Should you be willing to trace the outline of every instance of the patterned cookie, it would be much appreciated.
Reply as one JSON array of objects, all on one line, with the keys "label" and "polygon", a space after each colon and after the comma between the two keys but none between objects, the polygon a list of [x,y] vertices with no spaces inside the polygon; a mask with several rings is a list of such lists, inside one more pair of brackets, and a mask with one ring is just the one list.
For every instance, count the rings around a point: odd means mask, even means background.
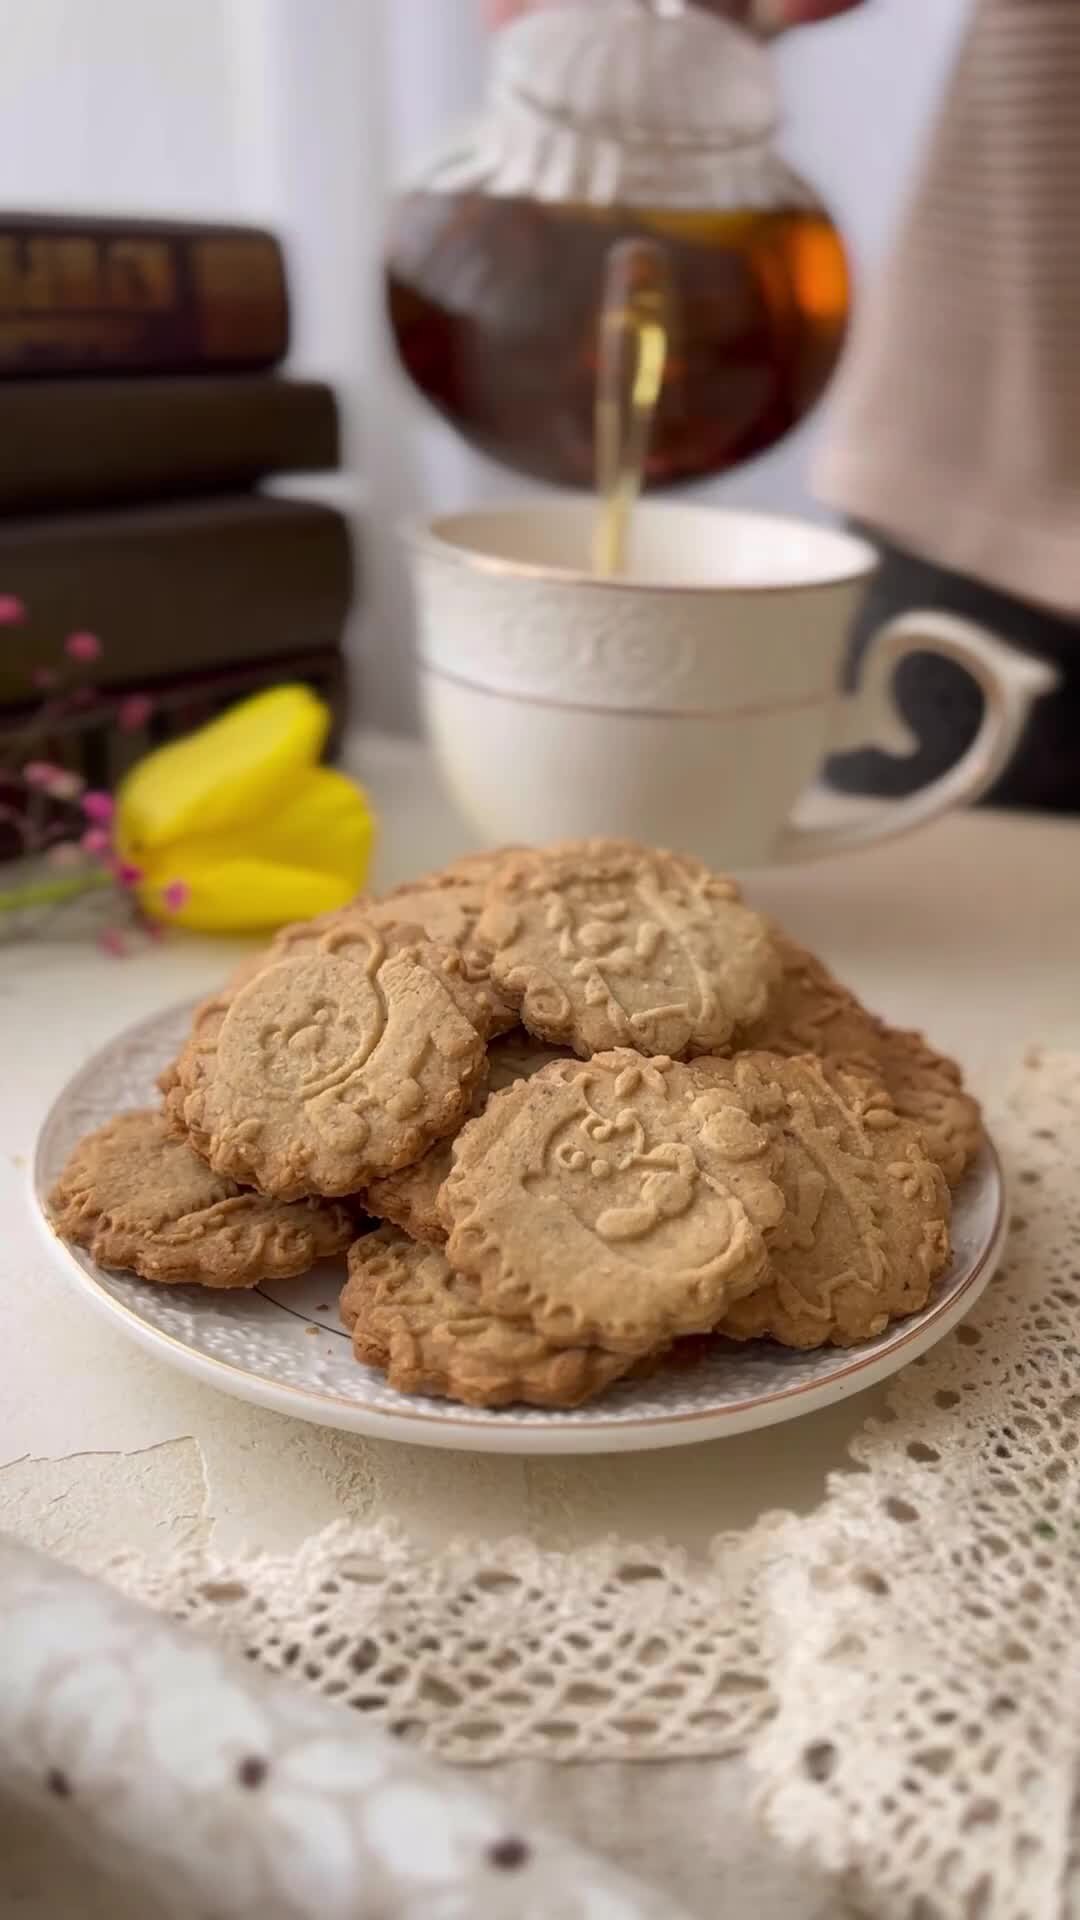
[{"label": "patterned cookie", "polygon": [[449,1232],[447,1255],[453,1269],[476,1277],[486,1310],[508,1318],[527,1319],[551,1345],[597,1344],[617,1353],[641,1354],[676,1336],[713,1327],[729,1304],[760,1282],[765,1265],[763,1230],[780,1222],[784,1198],[772,1179],[769,1134],[750,1120],[733,1093],[702,1088],[687,1067],[618,1050],[588,1062],[559,1061],[490,1100],[483,1114],[463,1128],[454,1146],[454,1166],[438,1202]]},{"label": "patterned cookie", "polygon": [[507,843],[496,848],[482,850],[457,856],[443,867],[423,876],[423,884],[450,878],[488,879],[493,875],[502,861],[508,856],[528,851],[522,843]]},{"label": "patterned cookie", "polygon": [[501,856],[468,856],[448,870],[396,889],[366,908],[372,925],[386,929],[403,923],[420,925],[430,940],[459,954],[465,976],[474,985],[486,1011],[491,1033],[503,1033],[517,1024],[517,1012],[491,982],[488,960],[475,946],[474,933],[484,905],[485,888],[491,869]]},{"label": "patterned cookie", "polygon": [[190,1034],[179,1055],[158,1075],[156,1084],[163,1096],[163,1110],[174,1133],[182,1138],[188,1133],[183,1113],[186,1095],[200,1078],[200,1055],[212,1044],[221,1028],[227,1008],[245,986],[283,956],[317,949],[322,936],[353,916],[352,906],[302,922],[292,923],[279,930],[271,942],[245,954],[218,989],[198,1003],[193,1012]]},{"label": "patterned cookie", "polygon": [[778,967],[766,921],[741,903],[736,886],[690,858],[613,840],[591,840],[505,857],[489,883],[486,908],[475,930],[475,943],[490,955],[491,977],[500,991],[519,1008],[523,1025],[543,1039],[572,1047],[583,1058],[612,1047],[628,1046],[642,1054],[675,1056],[721,1048],[739,1028],[761,1017]]},{"label": "patterned cookie", "polygon": [[597,1394],[630,1369],[632,1359],[588,1347],[549,1347],[528,1322],[497,1319],[481,1306],[476,1283],[452,1271],[441,1249],[417,1244],[390,1227],[358,1240],[349,1253],[349,1280],[341,1296],[341,1318],[352,1334],[356,1356],[364,1364],[381,1368],[397,1391],[439,1395],[479,1407],[502,1407],[518,1402],[549,1408],[574,1408]]},{"label": "patterned cookie", "polygon": [[[430,1149],[418,1162],[371,1184],[364,1201],[376,1217],[396,1224],[414,1239],[440,1246],[446,1240],[446,1229],[438,1209],[438,1194],[452,1167],[452,1140],[445,1140]],[[490,1044],[488,1051],[488,1081],[475,1094],[471,1112],[473,1118],[484,1110],[489,1093],[498,1092],[531,1075],[553,1060],[566,1057],[565,1051],[554,1049],[528,1035],[523,1029],[519,1028]]]},{"label": "patterned cookie", "polygon": [[275,960],[233,994],[224,994],[201,1009],[165,1103],[172,1125],[183,1130],[210,1166],[280,1198],[355,1193],[380,1176],[419,1158],[433,1142],[453,1133],[469,1110],[474,1091],[486,1074],[484,1022],[457,956],[426,942],[419,928],[397,927],[382,932],[361,914],[326,927],[313,943]]},{"label": "patterned cookie", "polygon": [[86,1249],[103,1266],[134,1271],[148,1280],[177,1284],[194,1282],[212,1288],[250,1288],[264,1280],[303,1274],[321,1257],[341,1252],[356,1235],[356,1224],[345,1207],[313,1201],[285,1204],[240,1189],[234,1181],[211,1171],[184,1142],[171,1137],[161,1113],[144,1110],[122,1113],[79,1143],[48,1198],[56,1232]]},{"label": "patterned cookie", "polygon": [[775,935],[783,971],[764,1016],[742,1044],[789,1055],[809,1052],[822,1056],[834,1056],[884,1083],[900,1115],[920,1125],[928,1150],[952,1186],[957,1184],[979,1150],[983,1137],[980,1107],[963,1088],[961,1071],[955,1063],[931,1048],[921,1034],[894,1029],[868,1012],[816,957],[783,935]]},{"label": "patterned cookie", "polygon": [[[205,1018],[220,1012],[247,984],[280,960],[307,957],[320,952],[337,952],[347,958],[359,958],[361,965],[370,934],[372,901],[365,895],[342,908],[280,928],[268,944],[244,955],[218,990],[199,1003],[193,1014],[193,1030]],[[455,961],[450,969],[452,990],[473,1024],[485,1030],[484,999],[466,979],[464,970]],[[397,916],[391,920],[392,942],[401,945],[432,938],[424,929]],[[158,1076],[158,1087],[167,1095],[179,1076],[180,1058]]]},{"label": "patterned cookie", "polygon": [[[270,942],[247,953],[236,965],[223,984],[196,1007],[193,1016],[193,1029],[208,1014],[233,998],[250,981],[279,959],[317,950],[324,936],[339,929],[350,929],[364,920],[364,903],[362,899],[344,907],[304,921],[290,923],[278,930]],[[167,1109],[172,1113],[176,1104],[170,1099],[181,1082],[181,1055],[158,1074],[157,1085],[166,1100]]]},{"label": "patterned cookie", "polygon": [[725,1062],[696,1060],[690,1070],[705,1086],[733,1091],[752,1118],[781,1144],[782,1156],[776,1175],[786,1201],[783,1220],[768,1231],[769,1281],[749,1297],[733,1302],[716,1330],[735,1339],[767,1337],[791,1347],[848,1346],[877,1336],[894,1319],[921,1309],[950,1255],[948,1190],[940,1168],[929,1158],[917,1126],[899,1116],[881,1084],[814,1058],[747,1053]]}]

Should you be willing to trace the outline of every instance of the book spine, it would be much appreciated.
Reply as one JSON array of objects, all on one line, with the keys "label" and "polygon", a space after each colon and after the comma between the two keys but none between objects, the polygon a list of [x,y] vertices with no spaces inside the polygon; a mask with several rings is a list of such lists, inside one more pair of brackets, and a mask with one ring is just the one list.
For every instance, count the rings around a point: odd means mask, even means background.
[{"label": "book spine", "polygon": [[288,348],[289,317],[284,259],[274,236],[256,230],[156,228],[139,223],[13,219],[0,214],[0,378],[103,373],[264,370],[280,362]]},{"label": "book spine", "polygon": [[[241,497],[98,514],[0,522],[0,583],[26,610],[26,620],[9,630],[0,657],[0,707],[27,703],[43,674],[86,680],[101,689],[288,655],[339,644],[353,593],[350,529],[340,514],[316,503]],[[95,634],[101,655],[87,670],[71,669],[64,652],[64,637],[81,630]]]},{"label": "book spine", "polygon": [[239,492],[273,475],[331,470],[339,461],[338,415],[333,391],[322,383],[245,373],[228,375],[0,381],[0,520],[13,515]]}]

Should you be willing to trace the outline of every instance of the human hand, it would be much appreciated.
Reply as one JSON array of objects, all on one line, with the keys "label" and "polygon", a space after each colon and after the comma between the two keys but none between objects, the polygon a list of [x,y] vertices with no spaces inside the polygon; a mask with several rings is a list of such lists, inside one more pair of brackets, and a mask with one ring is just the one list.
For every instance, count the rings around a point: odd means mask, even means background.
[{"label": "human hand", "polygon": [[[735,20],[764,35],[771,35],[791,27],[823,21],[850,10],[862,0],[695,0],[705,9]],[[480,0],[485,20],[491,28],[497,28],[522,15],[553,4],[560,4],[562,0]]]}]

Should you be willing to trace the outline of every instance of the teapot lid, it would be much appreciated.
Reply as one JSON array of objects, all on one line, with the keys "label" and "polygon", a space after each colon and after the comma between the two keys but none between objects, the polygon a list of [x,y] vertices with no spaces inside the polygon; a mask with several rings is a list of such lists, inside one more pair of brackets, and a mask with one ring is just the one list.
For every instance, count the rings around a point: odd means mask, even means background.
[{"label": "teapot lid", "polygon": [[540,118],[580,137],[679,150],[728,149],[768,137],[776,123],[776,104],[769,59],[761,45],[745,30],[677,0],[604,0],[599,4],[539,9],[502,33],[495,42],[491,95],[493,106]]},{"label": "teapot lid", "polygon": [[789,204],[803,197],[803,189],[770,145],[777,117],[771,63],[762,45],[744,29],[677,0],[592,0],[589,5],[542,8],[505,28],[495,39],[487,111],[466,140],[458,140],[423,183],[432,192],[470,191],[564,203],[709,209]]}]

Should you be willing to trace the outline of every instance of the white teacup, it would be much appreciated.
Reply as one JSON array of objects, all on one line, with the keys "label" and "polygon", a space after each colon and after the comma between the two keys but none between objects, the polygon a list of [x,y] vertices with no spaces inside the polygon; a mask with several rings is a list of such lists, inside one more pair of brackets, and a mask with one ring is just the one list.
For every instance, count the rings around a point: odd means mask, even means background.
[{"label": "white teacup", "polygon": [[[816,856],[904,832],[985,791],[1007,766],[1034,699],[1054,685],[1056,674],[966,620],[931,610],[903,614],[875,634],[855,694],[841,691],[845,644],[855,609],[877,561],[873,548],[858,538],[806,521],[702,506],[643,503],[634,513],[626,574],[608,581],[590,571],[591,500],[470,511],[440,519],[412,532],[423,697],[429,733],[458,804],[491,842],[616,834],[695,851],[720,866],[747,867]],[[914,745],[889,691],[898,661],[919,649],[944,654],[970,671],[985,696],[984,718],[975,741],[948,772],[902,803],[851,810],[841,824],[809,829],[792,818],[797,802],[832,751],[876,744],[901,755]]]}]

